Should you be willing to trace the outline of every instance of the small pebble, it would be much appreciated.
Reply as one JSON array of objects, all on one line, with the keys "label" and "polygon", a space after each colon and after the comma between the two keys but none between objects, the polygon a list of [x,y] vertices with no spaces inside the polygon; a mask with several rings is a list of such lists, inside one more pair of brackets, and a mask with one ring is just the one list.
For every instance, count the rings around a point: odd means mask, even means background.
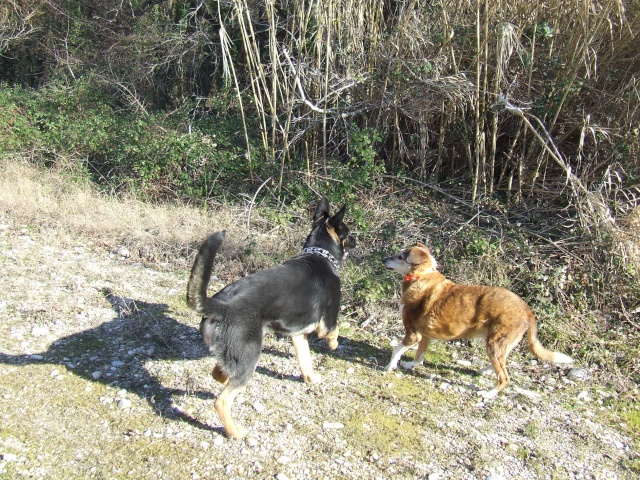
[{"label": "small pebble", "polygon": [[94,380],[98,380],[102,375],[102,372],[100,371],[94,371],[91,375]]},{"label": "small pebble", "polygon": [[214,445],[219,446],[221,446],[224,442],[224,438],[221,436],[216,436],[213,441]]},{"label": "small pebble", "polygon": [[126,409],[131,407],[132,405],[132,404],[131,400],[127,399],[120,399],[118,402],[118,407],[121,409]]},{"label": "small pebble", "polygon": [[289,480],[287,476],[283,473],[278,473],[275,478],[277,479],[275,480]]},{"label": "small pebble", "polygon": [[263,413],[265,411],[265,407],[261,402],[257,401],[253,404],[254,409],[259,413]]},{"label": "small pebble", "polygon": [[17,461],[17,455],[10,453],[6,453],[2,455],[2,460],[8,462],[13,462]]},{"label": "small pebble", "polygon": [[591,379],[591,372],[587,369],[579,367],[574,367],[569,370],[566,377],[573,381],[587,381]]}]

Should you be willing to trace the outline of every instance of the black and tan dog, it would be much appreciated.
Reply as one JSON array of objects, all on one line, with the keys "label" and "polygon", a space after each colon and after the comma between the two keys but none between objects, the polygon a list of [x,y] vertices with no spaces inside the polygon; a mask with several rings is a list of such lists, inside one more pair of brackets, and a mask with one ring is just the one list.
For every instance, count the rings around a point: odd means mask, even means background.
[{"label": "black and tan dog", "polygon": [[345,207],[330,217],[329,200],[324,196],[315,210],[312,229],[307,238],[301,253],[280,265],[248,275],[227,286],[210,298],[206,294],[215,256],[224,238],[224,232],[215,233],[202,244],[194,261],[187,289],[187,305],[204,315],[199,328],[216,362],[212,376],[225,386],[215,402],[215,408],[228,436],[239,439],[247,435],[247,429],[235,423],[230,413],[235,396],[244,389],[254,372],[261,354],[264,333],[273,332],[290,335],[304,380],[308,383],[318,383],[321,377],[313,370],[307,335],[314,331],[333,349],[337,348],[338,331],[337,318],[340,306],[341,290],[338,270],[347,253],[345,249],[355,247],[355,241],[343,221]]},{"label": "black and tan dog", "polygon": [[[405,333],[402,343],[394,348],[387,370],[395,369],[402,354],[418,342],[415,362],[401,362],[402,368],[411,369],[422,363],[427,348],[432,338],[444,340],[482,338],[486,340],[487,354],[497,375],[496,387],[487,392],[479,392],[486,398],[492,398],[509,383],[506,367],[506,358],[527,330],[529,350],[540,360],[557,363],[572,363],[572,359],[567,355],[545,349],[537,338],[536,322],[532,311],[520,297],[507,289],[481,285],[466,285],[456,284],[437,271],[437,263],[425,245],[419,243],[414,247],[406,249],[395,255],[382,259],[385,267],[405,275],[402,287],[401,310]],[[491,370],[483,369],[481,373]]]}]

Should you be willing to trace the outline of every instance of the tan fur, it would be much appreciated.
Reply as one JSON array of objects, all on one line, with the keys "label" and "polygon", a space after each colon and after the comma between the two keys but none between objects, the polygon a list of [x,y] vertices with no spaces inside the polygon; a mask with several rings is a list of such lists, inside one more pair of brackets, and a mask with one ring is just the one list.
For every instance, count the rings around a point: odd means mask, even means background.
[{"label": "tan fur", "polygon": [[397,255],[382,259],[385,266],[406,275],[402,287],[402,318],[405,330],[405,336],[401,345],[395,348],[387,370],[394,370],[401,355],[411,346],[418,343],[415,362],[400,363],[405,368],[413,368],[422,362],[426,350],[431,339],[451,340],[458,339],[485,338],[488,356],[497,375],[496,387],[484,395],[488,397],[494,396],[510,382],[506,369],[506,358],[527,330],[530,351],[541,360],[558,363],[570,363],[573,359],[563,354],[546,350],[538,340],[536,323],[532,311],[518,295],[503,288],[489,286],[456,284],[437,271],[437,264],[425,245],[419,244],[415,247],[402,251]]}]

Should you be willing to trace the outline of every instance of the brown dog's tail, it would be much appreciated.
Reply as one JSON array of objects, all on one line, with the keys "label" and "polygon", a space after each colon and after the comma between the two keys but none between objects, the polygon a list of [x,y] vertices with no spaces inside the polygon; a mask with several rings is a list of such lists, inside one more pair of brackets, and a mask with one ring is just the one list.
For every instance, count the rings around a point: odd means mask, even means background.
[{"label": "brown dog's tail", "polygon": [[573,363],[573,359],[567,355],[559,352],[550,351],[543,347],[537,336],[537,326],[532,313],[530,317],[528,336],[529,349],[536,357],[544,361],[555,363]]},{"label": "brown dog's tail", "polygon": [[187,288],[187,305],[198,313],[203,314],[209,313],[207,306],[207,288],[210,280],[215,257],[225,236],[224,230],[213,234],[204,241],[200,247],[196,256],[191,272]]}]

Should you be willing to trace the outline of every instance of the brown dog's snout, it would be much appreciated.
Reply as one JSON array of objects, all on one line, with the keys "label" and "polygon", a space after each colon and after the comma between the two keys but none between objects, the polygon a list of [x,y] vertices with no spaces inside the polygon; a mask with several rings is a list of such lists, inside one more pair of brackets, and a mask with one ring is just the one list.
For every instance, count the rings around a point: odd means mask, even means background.
[{"label": "brown dog's snout", "polygon": [[393,269],[393,266],[389,264],[391,263],[395,260],[397,260],[397,257],[395,256],[389,256],[387,257],[383,257],[381,261],[387,269]]}]

